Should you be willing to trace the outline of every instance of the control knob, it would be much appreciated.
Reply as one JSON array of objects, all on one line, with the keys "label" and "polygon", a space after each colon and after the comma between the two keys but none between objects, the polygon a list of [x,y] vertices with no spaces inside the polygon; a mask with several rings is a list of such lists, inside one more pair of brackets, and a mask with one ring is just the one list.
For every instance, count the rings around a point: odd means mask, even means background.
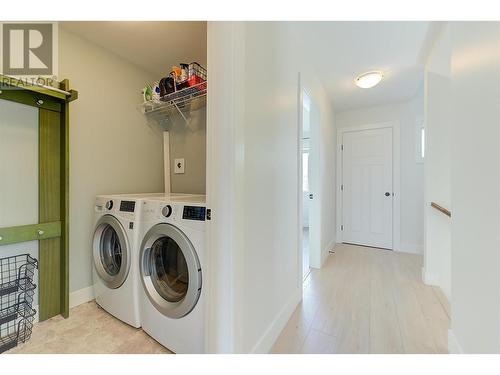
[{"label": "control knob", "polygon": [[167,206],[163,207],[162,211],[162,215],[167,218],[171,216],[172,212],[172,207],[169,205],[165,205]]},{"label": "control knob", "polygon": [[109,210],[111,210],[113,207],[113,202],[114,201],[110,200],[106,202],[105,207]]}]

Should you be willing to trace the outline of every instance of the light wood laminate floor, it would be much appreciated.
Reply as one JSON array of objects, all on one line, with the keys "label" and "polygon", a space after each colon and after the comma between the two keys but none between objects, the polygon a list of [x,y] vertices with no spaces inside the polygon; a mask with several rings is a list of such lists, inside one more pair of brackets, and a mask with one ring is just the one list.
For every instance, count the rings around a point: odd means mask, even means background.
[{"label": "light wood laminate floor", "polygon": [[312,270],[304,285],[303,300],[295,311],[272,349],[272,353],[447,353],[447,334],[449,326],[449,304],[439,288],[424,285],[421,280],[422,256],[358,246],[342,244],[337,246],[334,253],[329,256],[322,270]]}]

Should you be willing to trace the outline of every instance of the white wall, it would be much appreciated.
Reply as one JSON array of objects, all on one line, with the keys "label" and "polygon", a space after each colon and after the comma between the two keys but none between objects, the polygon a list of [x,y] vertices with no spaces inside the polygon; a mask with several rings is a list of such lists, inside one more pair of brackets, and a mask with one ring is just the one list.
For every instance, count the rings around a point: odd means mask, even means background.
[{"label": "white wall", "polygon": [[[169,128],[170,170],[170,175],[171,193],[206,194],[206,107],[190,112],[187,123],[181,116],[171,116]],[[185,162],[185,173],[181,174],[174,174],[175,158],[183,158]]]},{"label": "white wall", "polygon": [[[320,246],[321,252],[319,262],[322,265],[333,248],[335,243],[336,227],[335,205],[336,199],[335,176],[336,155],[335,148],[335,123],[332,103],[329,97],[319,81],[315,77],[311,77],[311,81],[315,82],[312,91],[312,95],[315,99],[320,109],[320,132],[319,136],[320,168],[320,195],[319,199],[321,224],[320,239]],[[303,69],[306,69],[307,64],[303,64]],[[313,267],[316,264],[312,263]]]},{"label": "white wall", "polygon": [[282,68],[288,63],[289,52],[284,44],[280,43],[280,26],[276,23],[251,23],[245,23],[245,73],[244,78],[245,116],[243,125],[245,154],[244,230],[244,241],[241,248],[243,269],[242,293],[240,323],[242,328],[240,352],[262,351],[261,343],[268,329],[287,306],[292,306],[298,302],[297,296],[301,294],[297,284],[298,260],[298,245],[296,233],[298,228],[298,216],[296,211],[299,171],[297,160],[298,124],[298,71],[293,72]]},{"label": "white wall", "polygon": [[238,300],[243,298],[241,288],[241,266],[239,249],[242,241],[243,202],[242,197],[244,186],[243,176],[245,159],[242,135],[243,109],[243,83],[241,77],[244,73],[244,24],[237,22],[207,22],[207,66],[210,79],[207,95],[207,206],[212,209],[212,220],[207,222],[208,277],[205,284],[207,292],[207,340],[206,344],[208,352],[221,353],[231,353],[236,351],[237,342],[241,341],[241,329],[236,318],[240,313]]},{"label": "white wall", "polygon": [[[314,202],[318,208],[320,220],[319,241],[320,252],[315,252],[311,244],[311,267],[320,268],[329,254],[329,250],[333,249],[335,242],[335,230],[336,226],[335,205],[336,198],[335,179],[336,154],[335,149],[335,129],[336,125],[334,115],[333,104],[321,81],[321,77],[317,76],[309,58],[322,46],[316,43],[312,43],[308,36],[310,32],[314,33],[317,26],[313,23],[295,22],[281,22],[278,33],[282,39],[281,44],[285,46],[287,52],[290,56],[283,64],[291,73],[300,71],[300,79],[302,86],[307,92],[311,99],[312,103],[311,121],[319,121],[316,145],[310,145],[316,148],[319,155],[319,163],[318,178],[320,186],[314,193]],[[311,220],[311,200],[309,206],[309,220]],[[316,130],[311,124],[311,131]],[[315,138],[313,134],[311,139]]]},{"label": "white wall", "polygon": [[59,71],[60,77],[69,79],[72,87],[79,91],[79,99],[71,104],[70,123],[70,291],[72,292],[92,285],[91,272],[92,268],[91,242],[93,231],[93,207],[95,196],[101,194],[159,192],[163,191],[163,165],[162,138],[156,134],[146,125],[146,121],[136,108],[140,100],[140,91],[144,84],[153,81],[153,77],[115,55],[60,28],[59,33]]},{"label": "white wall", "polygon": [[500,353],[500,347],[500,132],[500,22],[461,22],[450,24],[450,32],[452,48],[451,73],[452,106],[451,127],[452,131],[451,144],[451,196],[453,204],[451,237],[452,249],[451,287],[452,335],[465,353]]},{"label": "white wall", "polygon": [[419,137],[416,128],[418,119],[423,119],[424,112],[423,91],[423,86],[412,100],[387,105],[370,107],[340,112],[335,113],[336,127],[338,128],[387,122],[398,121],[400,125],[401,171],[400,175],[401,183],[401,240],[400,251],[416,253],[421,253],[423,249],[423,210],[424,168],[423,163],[417,162],[416,153]]},{"label": "white wall", "polygon": [[[207,130],[209,134],[209,173],[213,181],[209,184],[209,198],[220,223],[211,222],[211,262],[221,269],[231,271],[222,276],[212,274],[211,303],[220,302],[219,311],[211,311],[210,322],[219,329],[212,328],[211,350],[243,352],[264,352],[269,350],[301,298],[301,250],[298,245],[299,220],[297,202],[299,194],[299,169],[298,158],[299,142],[298,101],[299,71],[307,71],[306,56],[301,55],[298,43],[307,43],[295,37],[291,23],[208,23],[208,63],[210,76],[223,75],[218,66],[226,61],[232,61],[232,67],[225,75],[226,87],[209,87],[209,105]],[[331,104],[320,84],[313,76],[304,75],[304,79],[321,112],[320,170],[324,178],[320,193],[323,220],[321,238],[322,254],[328,254],[328,244],[333,242],[335,224],[333,218],[334,187],[333,116]],[[218,89],[231,97],[224,105],[216,98],[210,98]],[[231,287],[230,291],[217,291],[214,284],[222,285],[223,277]],[[226,234],[220,231],[228,217],[233,219]],[[225,181],[226,186],[216,186],[212,172]],[[230,190],[225,202],[219,198],[218,191]],[[212,142],[220,140],[228,141],[228,136],[232,146],[221,144],[222,149]],[[229,331],[221,325],[222,315],[228,319]],[[221,171],[216,162],[224,162],[228,171]],[[224,347],[223,341],[231,343]]]},{"label": "white wall", "polygon": [[426,66],[425,90],[426,112],[425,118],[426,140],[425,173],[425,202],[424,206],[425,220],[425,244],[423,277],[426,284],[439,286],[447,297],[451,299],[451,220],[441,213],[430,206],[432,201],[452,210],[451,193],[451,151],[450,139],[451,135],[450,120],[451,90],[450,85],[451,43],[448,28],[444,27],[436,41]]}]

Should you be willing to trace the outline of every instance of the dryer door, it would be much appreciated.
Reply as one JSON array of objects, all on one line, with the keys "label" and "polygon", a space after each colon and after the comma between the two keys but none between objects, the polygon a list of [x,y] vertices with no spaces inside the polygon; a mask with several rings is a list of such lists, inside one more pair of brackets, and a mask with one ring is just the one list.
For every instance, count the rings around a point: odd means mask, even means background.
[{"label": "dryer door", "polygon": [[118,220],[113,215],[104,215],[98,222],[94,233],[93,250],[94,265],[100,278],[107,287],[115,289],[121,286],[126,279],[130,268],[130,255],[126,232]]},{"label": "dryer door", "polygon": [[200,297],[202,284],[202,276],[200,264],[197,254],[192,244],[183,232],[176,227],[169,224],[162,223],[156,225],[149,230],[143,239],[140,256],[142,282],[147,296],[156,309],[169,318],[180,318],[192,311]]}]

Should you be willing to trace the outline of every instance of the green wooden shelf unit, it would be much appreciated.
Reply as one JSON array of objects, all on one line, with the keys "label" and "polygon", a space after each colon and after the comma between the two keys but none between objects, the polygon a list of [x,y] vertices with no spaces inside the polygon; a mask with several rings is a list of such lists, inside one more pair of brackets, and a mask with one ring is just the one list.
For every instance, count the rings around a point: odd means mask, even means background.
[{"label": "green wooden shelf unit", "polygon": [[68,80],[54,83],[52,87],[33,85],[0,74],[0,100],[7,100],[39,108],[39,224],[0,228],[0,257],[2,257],[2,245],[39,240],[39,319],[42,321],[59,314],[69,317],[69,103],[79,98],[76,90],[70,90]]}]

